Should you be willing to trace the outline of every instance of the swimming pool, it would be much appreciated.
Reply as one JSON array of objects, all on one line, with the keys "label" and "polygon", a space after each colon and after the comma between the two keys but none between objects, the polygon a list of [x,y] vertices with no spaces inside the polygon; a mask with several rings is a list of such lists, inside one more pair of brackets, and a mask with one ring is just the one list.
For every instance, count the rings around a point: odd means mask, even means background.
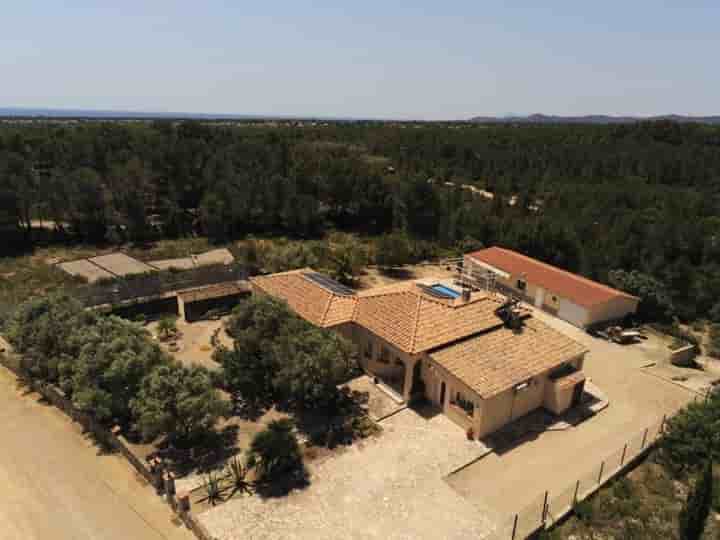
[{"label": "swimming pool", "polygon": [[436,284],[431,286],[432,289],[450,298],[457,298],[461,296],[461,293],[456,290],[441,284]]}]

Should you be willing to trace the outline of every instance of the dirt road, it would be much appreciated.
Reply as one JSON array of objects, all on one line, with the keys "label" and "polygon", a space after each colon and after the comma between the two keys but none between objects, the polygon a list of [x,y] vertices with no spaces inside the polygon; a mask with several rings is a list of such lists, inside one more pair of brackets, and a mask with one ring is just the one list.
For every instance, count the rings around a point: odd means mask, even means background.
[{"label": "dirt road", "polygon": [[116,455],[99,455],[99,449],[81,434],[79,428],[53,407],[39,403],[37,395],[25,395],[17,389],[15,377],[0,366],[0,485],[3,491],[0,506],[0,540],[126,540],[191,540],[195,537],[181,526],[173,524],[171,511],[148,486],[141,485],[127,463]]}]

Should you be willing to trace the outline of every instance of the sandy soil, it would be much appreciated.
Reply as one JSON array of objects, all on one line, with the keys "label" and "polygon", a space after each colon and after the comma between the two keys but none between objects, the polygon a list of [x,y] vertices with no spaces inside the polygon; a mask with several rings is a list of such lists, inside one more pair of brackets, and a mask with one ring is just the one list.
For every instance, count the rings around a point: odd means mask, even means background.
[{"label": "sandy soil", "polygon": [[411,279],[418,279],[431,277],[444,278],[452,277],[454,273],[443,266],[431,264],[425,265],[408,265],[390,272],[382,272],[376,267],[367,267],[359,281],[359,288],[364,289],[391,284]]},{"label": "sandy soil", "polygon": [[[176,322],[179,333],[175,339],[167,341],[158,340],[161,346],[178,360],[186,365],[200,365],[212,370],[220,369],[218,364],[212,360],[213,348],[211,344],[211,339],[214,333],[219,330],[218,337],[221,343],[227,347],[232,347],[232,340],[226,333],[223,326],[227,316],[218,320],[206,320],[188,323],[178,318]],[[147,323],[146,327],[157,340],[157,321]],[[176,345],[177,350],[173,350]]]},{"label": "sandy soil", "polygon": [[0,423],[4,432],[0,449],[0,483],[3,487],[3,501],[0,505],[0,539],[5,540],[79,540],[92,539],[115,540],[191,540],[195,537],[188,531],[172,522],[173,513],[148,485],[142,485],[128,464],[119,456],[101,454],[96,446],[81,434],[79,427],[53,407],[40,403],[36,394],[23,395],[17,390],[15,378],[4,368],[0,368]]}]

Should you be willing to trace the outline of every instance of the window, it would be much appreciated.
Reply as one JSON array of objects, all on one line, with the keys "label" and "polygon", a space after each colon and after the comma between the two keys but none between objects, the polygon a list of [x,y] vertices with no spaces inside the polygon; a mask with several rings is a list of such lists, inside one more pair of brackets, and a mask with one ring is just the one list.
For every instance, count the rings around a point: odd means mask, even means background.
[{"label": "window", "polygon": [[368,340],[365,348],[365,352],[364,353],[366,358],[371,359],[373,355],[373,346],[372,341]]},{"label": "window", "polygon": [[450,400],[452,404],[464,410],[467,415],[472,417],[474,413],[475,404],[470,400],[465,398],[460,392],[456,392],[454,400]]},{"label": "window", "polygon": [[552,298],[552,302],[556,303],[557,301],[557,296],[554,295],[550,298]]},{"label": "window", "polygon": [[517,289],[524,291],[526,290],[527,286],[527,284],[525,280],[520,279],[518,280],[517,281]]},{"label": "window", "polygon": [[383,347],[380,348],[380,355],[379,353],[378,361],[382,363],[388,364],[390,363],[389,356],[387,348],[383,346]]}]

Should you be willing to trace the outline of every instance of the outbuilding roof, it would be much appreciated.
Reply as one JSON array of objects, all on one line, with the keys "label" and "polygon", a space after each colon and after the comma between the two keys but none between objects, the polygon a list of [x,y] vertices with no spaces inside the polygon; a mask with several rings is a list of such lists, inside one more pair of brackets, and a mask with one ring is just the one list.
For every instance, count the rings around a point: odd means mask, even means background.
[{"label": "outbuilding roof", "polygon": [[182,300],[187,303],[231,296],[250,292],[247,284],[243,282],[232,281],[201,287],[183,290],[177,293]]},{"label": "outbuilding roof", "polygon": [[573,303],[586,307],[603,304],[618,297],[640,300],[629,294],[583,277],[508,249],[497,247],[492,247],[467,254],[471,258],[516,276],[522,276],[529,283],[537,285],[552,293],[572,301]]},{"label": "outbuilding roof", "polygon": [[444,369],[467,385],[484,399],[492,397],[538,375],[561,365],[588,351],[584,346],[555,330],[539,320],[529,317],[524,320],[520,330],[514,330],[505,326],[469,338],[439,349],[430,353],[431,359]]}]

